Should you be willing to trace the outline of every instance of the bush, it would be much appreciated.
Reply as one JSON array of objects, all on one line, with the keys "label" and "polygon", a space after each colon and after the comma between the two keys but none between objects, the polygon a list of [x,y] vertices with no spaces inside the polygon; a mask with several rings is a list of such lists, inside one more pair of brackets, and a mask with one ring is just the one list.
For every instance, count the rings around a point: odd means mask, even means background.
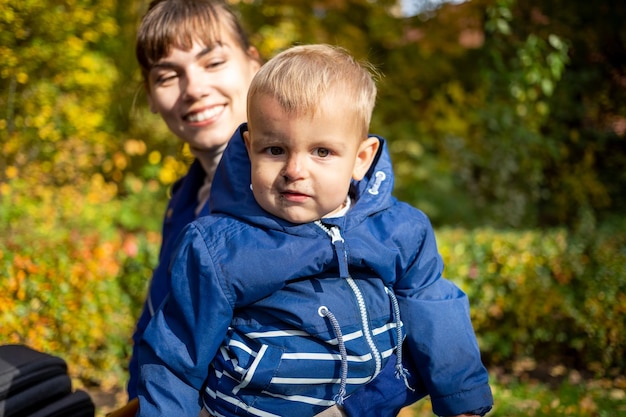
[{"label": "bush", "polygon": [[455,281],[467,292],[470,299],[473,322],[485,357],[491,364],[502,365],[530,356],[538,361],[559,361],[581,369],[585,368],[603,375],[613,368],[624,370],[626,366],[626,313],[626,233],[624,229],[596,232],[591,235],[580,235],[563,229],[530,231],[514,231],[445,229],[438,232],[442,255],[446,263],[445,275]]},{"label": "bush", "polygon": [[63,357],[69,363],[71,375],[87,384],[93,383],[107,388],[124,383],[126,376],[125,368],[131,345],[130,338],[153,267],[156,262],[160,237],[157,231],[146,230],[130,233],[122,229],[116,219],[127,209],[122,201],[112,199],[115,191],[95,177],[90,185],[81,190],[65,187],[53,190],[29,185],[19,180],[14,180],[0,188],[0,276],[0,340],[4,343],[19,343]]}]

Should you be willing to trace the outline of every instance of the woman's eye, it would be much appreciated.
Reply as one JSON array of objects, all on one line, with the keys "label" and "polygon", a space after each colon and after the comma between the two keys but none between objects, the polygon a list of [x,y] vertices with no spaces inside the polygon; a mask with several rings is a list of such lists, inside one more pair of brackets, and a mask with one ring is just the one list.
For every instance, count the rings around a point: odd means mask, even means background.
[{"label": "woman's eye", "polygon": [[226,60],[220,57],[214,57],[216,56],[211,57],[207,56],[201,63],[202,66],[207,69],[211,69],[216,68],[222,65],[226,62]]},{"label": "woman's eye", "polygon": [[324,148],[318,148],[316,151],[317,156],[320,157],[324,158],[330,155],[330,151],[328,149]]},{"label": "woman's eye", "polygon": [[177,77],[177,73],[168,73],[164,74],[158,75],[155,78],[155,84],[158,85],[163,85],[167,84],[171,82]]}]

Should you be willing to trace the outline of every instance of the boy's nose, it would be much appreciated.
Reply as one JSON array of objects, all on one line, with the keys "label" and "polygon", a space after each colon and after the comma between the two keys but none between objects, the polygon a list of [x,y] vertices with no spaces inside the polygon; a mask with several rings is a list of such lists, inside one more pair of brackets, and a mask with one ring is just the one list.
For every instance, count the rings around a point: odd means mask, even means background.
[{"label": "boy's nose", "polygon": [[291,155],[287,160],[285,165],[283,169],[283,173],[282,174],[285,179],[291,181],[298,179],[302,176],[303,171],[301,158],[296,155]]}]

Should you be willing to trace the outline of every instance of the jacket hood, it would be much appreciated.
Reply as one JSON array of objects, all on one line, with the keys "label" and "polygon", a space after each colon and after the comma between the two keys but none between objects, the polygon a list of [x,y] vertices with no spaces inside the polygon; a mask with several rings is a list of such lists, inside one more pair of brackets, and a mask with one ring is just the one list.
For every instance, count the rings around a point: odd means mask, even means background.
[{"label": "jacket hood", "polygon": [[[226,149],[216,171],[209,200],[212,214],[226,214],[265,228],[275,229],[297,234],[296,229],[302,225],[291,223],[272,215],[261,208],[254,198],[251,188],[251,165],[243,137],[243,132],[247,131],[247,124],[243,123],[235,132]],[[366,217],[386,208],[392,204],[393,174],[391,162],[386,142],[382,137],[370,135],[379,139],[381,145],[368,172],[361,181],[352,181],[350,192],[353,203],[348,215],[338,219],[324,219],[325,222],[336,224],[346,230],[363,221]]]}]

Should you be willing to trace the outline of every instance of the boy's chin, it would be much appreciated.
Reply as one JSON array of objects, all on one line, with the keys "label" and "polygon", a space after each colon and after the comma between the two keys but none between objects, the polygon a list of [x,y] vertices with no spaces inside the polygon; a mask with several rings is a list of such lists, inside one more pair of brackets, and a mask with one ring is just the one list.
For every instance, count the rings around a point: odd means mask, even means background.
[{"label": "boy's chin", "polygon": [[320,219],[320,214],[316,213],[305,212],[301,210],[291,210],[283,211],[282,210],[272,213],[273,215],[291,223],[296,224],[303,224],[312,222]]}]

